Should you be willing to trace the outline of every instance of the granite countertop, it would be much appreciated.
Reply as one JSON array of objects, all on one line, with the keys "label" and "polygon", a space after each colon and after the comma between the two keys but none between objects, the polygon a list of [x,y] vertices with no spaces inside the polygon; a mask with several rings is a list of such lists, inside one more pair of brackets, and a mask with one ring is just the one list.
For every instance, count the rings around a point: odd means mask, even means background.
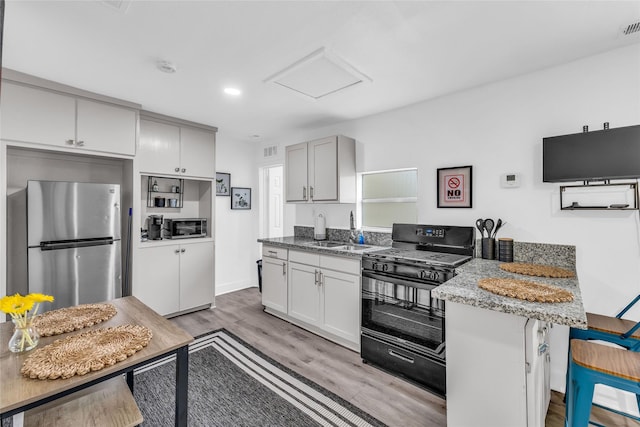
[{"label": "granite countertop", "polygon": [[[260,243],[267,244],[273,246],[281,247],[289,249],[297,249],[330,255],[361,258],[364,253],[374,252],[379,250],[388,249],[388,246],[381,246],[365,244],[364,245],[353,245],[354,249],[336,248],[330,248],[310,245],[317,241],[312,238],[293,236],[286,236],[288,237],[274,238],[264,238],[256,240]],[[346,245],[350,245],[350,242],[342,242]],[[364,248],[359,248],[361,246]]]},{"label": "granite countertop", "polygon": [[[506,272],[499,268],[500,262],[476,258],[456,269],[457,275],[432,291],[433,296],[440,299],[528,318],[538,319],[556,324],[565,325],[582,329],[587,329],[587,321],[577,277],[561,279],[528,276]],[[574,301],[563,303],[539,303],[501,296],[479,288],[476,284],[481,278],[514,278],[556,286],[570,291],[574,296]]]}]

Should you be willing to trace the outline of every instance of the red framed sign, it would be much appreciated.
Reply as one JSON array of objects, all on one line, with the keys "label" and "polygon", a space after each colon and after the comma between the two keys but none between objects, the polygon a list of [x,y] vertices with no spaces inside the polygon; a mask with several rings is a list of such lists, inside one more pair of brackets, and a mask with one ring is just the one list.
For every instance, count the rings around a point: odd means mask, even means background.
[{"label": "red framed sign", "polygon": [[462,166],[464,167],[441,168],[437,169],[437,208],[472,208],[472,166]]}]

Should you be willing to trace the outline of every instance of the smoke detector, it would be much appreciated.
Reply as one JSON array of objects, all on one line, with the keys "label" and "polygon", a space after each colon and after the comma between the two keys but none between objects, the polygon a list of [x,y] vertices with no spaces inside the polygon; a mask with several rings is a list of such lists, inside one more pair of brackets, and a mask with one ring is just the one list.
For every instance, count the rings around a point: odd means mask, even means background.
[{"label": "smoke detector", "polygon": [[324,47],[317,50],[264,80],[265,83],[273,83],[315,100],[361,83],[371,82],[370,78],[359,71],[338,56],[329,52]]},{"label": "smoke detector", "polygon": [[177,68],[175,64],[169,61],[163,60],[159,60],[156,64],[157,67],[160,71],[171,74],[175,73],[177,70]]}]

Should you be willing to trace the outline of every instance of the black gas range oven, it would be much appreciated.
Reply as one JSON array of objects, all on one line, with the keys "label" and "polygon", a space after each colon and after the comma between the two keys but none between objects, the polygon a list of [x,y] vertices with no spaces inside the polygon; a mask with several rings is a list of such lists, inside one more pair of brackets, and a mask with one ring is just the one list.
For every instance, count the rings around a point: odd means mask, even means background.
[{"label": "black gas range oven", "polygon": [[364,254],[362,260],[362,294],[361,357],[365,363],[370,363],[392,373],[399,375],[420,385],[442,397],[446,394],[445,334],[444,325],[445,308],[444,301],[431,297],[431,290],[453,277],[455,268],[472,259],[475,243],[475,228],[468,227],[404,224],[393,224],[391,249]]}]

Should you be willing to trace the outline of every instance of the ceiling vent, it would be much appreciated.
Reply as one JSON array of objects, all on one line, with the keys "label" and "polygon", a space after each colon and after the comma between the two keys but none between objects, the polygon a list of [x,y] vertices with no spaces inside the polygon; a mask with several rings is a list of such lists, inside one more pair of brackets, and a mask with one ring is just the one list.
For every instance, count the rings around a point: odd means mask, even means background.
[{"label": "ceiling vent", "polygon": [[631,35],[640,32],[640,21],[627,25],[628,26],[622,28],[622,33],[625,35]]},{"label": "ceiling vent", "polygon": [[127,12],[132,0],[100,0],[100,3],[112,9],[114,9],[124,14],[125,13]]},{"label": "ceiling vent", "polygon": [[271,146],[267,147],[264,147],[263,156],[265,158],[269,157],[273,157],[277,155],[277,146]]},{"label": "ceiling vent", "polygon": [[371,82],[371,79],[337,56],[328,52],[324,48],[320,48],[309,55],[264,80],[265,84],[271,82],[315,100],[361,83]]}]

